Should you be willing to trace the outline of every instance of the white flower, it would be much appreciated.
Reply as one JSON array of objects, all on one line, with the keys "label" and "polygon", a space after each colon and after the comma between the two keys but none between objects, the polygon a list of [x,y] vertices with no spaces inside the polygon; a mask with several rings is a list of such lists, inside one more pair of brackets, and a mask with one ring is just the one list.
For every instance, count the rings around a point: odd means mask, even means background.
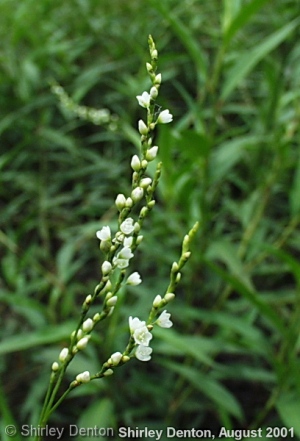
[{"label": "white flower", "polygon": [[129,265],[129,260],[127,259],[114,258],[113,261],[114,265],[115,265],[120,269],[124,269],[128,267]]},{"label": "white flower", "polygon": [[142,281],[142,280],[138,272],[133,272],[128,278],[126,282],[127,285],[135,286],[139,285]]},{"label": "white flower", "polygon": [[111,271],[112,267],[111,263],[108,261],[104,261],[102,264],[101,268],[103,275],[106,275]]},{"label": "white flower", "polygon": [[140,134],[143,135],[147,135],[148,131],[148,127],[146,125],[143,120],[139,120],[138,125],[138,129]]},{"label": "white flower", "polygon": [[133,336],[134,339],[136,344],[140,344],[145,346],[149,346],[149,343],[153,336],[152,335],[149,331],[146,325],[141,327],[139,327],[134,331]]},{"label": "white flower", "polygon": [[164,310],[160,315],[156,321],[156,322],[160,327],[164,328],[168,328],[172,327],[173,324],[171,320],[170,319],[171,314]]},{"label": "white flower", "polygon": [[131,234],[132,233],[134,229],[134,225],[133,224],[134,222],[132,218],[127,218],[121,223],[120,228],[121,232],[127,235]]},{"label": "white flower", "polygon": [[173,116],[172,115],[167,108],[166,110],[162,111],[159,115],[157,121],[157,123],[160,123],[165,124],[171,122],[173,120]]},{"label": "white flower", "polygon": [[84,332],[89,332],[93,329],[94,323],[92,319],[89,318],[85,320],[82,325],[82,328]]},{"label": "white flower", "polygon": [[146,160],[148,161],[152,161],[157,155],[158,150],[158,146],[155,146],[151,147],[148,151],[147,149],[146,156]]},{"label": "white flower", "polygon": [[96,235],[98,239],[103,241],[107,241],[111,239],[111,231],[109,226],[103,226],[102,229],[96,232]]},{"label": "white flower", "polygon": [[131,251],[131,249],[127,246],[126,246],[121,249],[122,250],[118,253],[117,257],[120,259],[127,259],[127,260],[131,259],[134,255]]},{"label": "white flower", "polygon": [[129,260],[135,255],[131,252],[131,250],[129,246],[124,246],[121,250],[117,255],[117,256],[113,258],[113,264],[119,268],[122,269],[127,268],[129,264]]},{"label": "white flower", "polygon": [[132,245],[133,241],[133,237],[132,236],[130,237],[125,237],[123,241],[124,248],[125,247],[129,247],[129,249]]},{"label": "white flower", "polygon": [[150,104],[151,96],[148,92],[143,92],[142,95],[136,97],[138,101],[139,105],[145,108],[149,108]]},{"label": "white flower", "polygon": [[146,325],[146,322],[139,319],[137,317],[133,318],[130,315],[129,320],[129,326],[131,334],[133,334],[135,330]]},{"label": "white flower", "polygon": [[81,383],[88,383],[90,380],[90,375],[89,371],[84,371],[86,372],[81,373],[76,376],[76,380]]},{"label": "white flower", "polygon": [[59,359],[61,362],[65,361],[65,360],[67,357],[69,353],[69,352],[68,348],[63,348],[60,353],[59,358]]},{"label": "white flower", "polygon": [[135,354],[136,358],[140,360],[141,361],[149,361],[151,358],[152,348],[147,346],[142,345],[138,345]]},{"label": "white flower", "polygon": [[139,157],[136,155],[135,154],[132,158],[131,163],[131,167],[134,171],[138,172],[139,171],[141,167],[141,163]]}]

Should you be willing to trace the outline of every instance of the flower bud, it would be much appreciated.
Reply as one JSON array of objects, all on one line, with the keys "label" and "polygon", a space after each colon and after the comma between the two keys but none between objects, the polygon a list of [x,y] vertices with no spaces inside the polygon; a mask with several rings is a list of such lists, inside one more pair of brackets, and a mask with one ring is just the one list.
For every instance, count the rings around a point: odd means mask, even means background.
[{"label": "flower bud", "polygon": [[115,353],[111,355],[110,359],[111,359],[113,365],[116,366],[119,364],[122,358],[122,354],[119,352],[115,352]]},{"label": "flower bud", "polygon": [[155,77],[155,79],[154,83],[160,85],[162,80],[162,76],[160,72],[159,75],[158,73]]},{"label": "flower bud", "polygon": [[112,266],[110,262],[108,261],[104,261],[101,267],[101,268],[103,275],[105,275],[109,274],[112,268]]},{"label": "flower bud", "polygon": [[149,211],[150,210],[146,207],[142,207],[141,211],[140,212],[140,217],[142,218],[146,217]]},{"label": "flower bud", "polygon": [[113,374],[113,370],[111,369],[107,369],[103,374],[103,376],[109,376]]},{"label": "flower bud", "polygon": [[80,383],[88,383],[90,380],[90,375],[89,371],[84,371],[86,372],[81,373],[76,376],[76,380]]},{"label": "flower bud", "polygon": [[126,200],[126,205],[125,203],[126,208],[131,208],[133,206],[133,202],[131,198],[129,196]]},{"label": "flower bud", "polygon": [[143,238],[143,235],[139,235],[136,240],[136,244],[138,245],[142,242]]},{"label": "flower bud", "polygon": [[89,318],[85,320],[82,325],[82,328],[84,332],[89,332],[93,329],[94,323],[92,319]]},{"label": "flower bud", "polygon": [[167,293],[166,295],[165,293],[164,299],[167,303],[171,301],[175,298],[175,294],[173,293]]},{"label": "flower bud", "polygon": [[93,316],[93,322],[96,323],[100,320],[100,315],[101,314],[97,313]]},{"label": "flower bud", "polygon": [[153,72],[153,69],[151,64],[147,62],[146,64],[146,68],[148,72],[149,73]]},{"label": "flower bud", "polygon": [[132,197],[133,202],[137,203],[138,202],[143,198],[144,192],[143,188],[139,187],[137,187],[132,191],[131,195],[131,199]]},{"label": "flower bud", "polygon": [[156,87],[152,87],[150,91],[150,95],[152,99],[156,99],[158,95],[158,91]]},{"label": "flower bud", "polygon": [[140,183],[140,187],[142,187],[144,189],[148,187],[152,182],[152,179],[150,178],[145,178],[141,179]]},{"label": "flower bud", "polygon": [[124,208],[126,203],[126,199],[124,195],[122,194],[118,194],[118,196],[116,198],[115,203],[118,210],[120,211]]},{"label": "flower bud", "polygon": [[159,295],[157,295],[154,300],[153,303],[153,307],[155,308],[159,308],[161,304],[162,300],[162,297]]},{"label": "flower bud", "polygon": [[69,352],[68,348],[63,348],[60,353],[59,357],[59,361],[64,362],[66,359],[69,353]]},{"label": "flower bud", "polygon": [[81,338],[78,342],[76,346],[78,350],[82,350],[85,349],[88,343],[89,339],[88,337],[85,337]]},{"label": "flower bud", "polygon": [[141,163],[139,157],[136,155],[135,154],[132,158],[131,163],[131,167],[134,171],[138,172],[139,171],[141,167]]},{"label": "flower bud", "polygon": [[173,262],[171,270],[173,274],[173,272],[177,272],[179,271],[179,267],[177,262]]},{"label": "flower bud", "polygon": [[84,303],[87,305],[89,305],[90,304],[92,300],[92,296],[90,295],[89,294],[86,298]]},{"label": "flower bud", "polygon": [[56,362],[55,361],[52,365],[52,370],[53,372],[57,372],[59,368],[59,364]]},{"label": "flower bud", "polygon": [[151,161],[155,159],[157,155],[158,150],[158,146],[155,146],[151,147],[148,151],[147,149],[146,155],[146,159],[149,161]]},{"label": "flower bud", "polygon": [[147,135],[148,133],[148,128],[144,122],[143,120],[139,120],[138,125],[138,129],[140,134],[143,135]]},{"label": "flower bud", "polygon": [[154,48],[151,52],[151,58],[152,58],[156,60],[158,57],[158,51],[155,49]]},{"label": "flower bud", "polygon": [[117,296],[115,296],[111,297],[111,298],[107,300],[106,304],[108,307],[112,307],[116,305],[118,299]]}]

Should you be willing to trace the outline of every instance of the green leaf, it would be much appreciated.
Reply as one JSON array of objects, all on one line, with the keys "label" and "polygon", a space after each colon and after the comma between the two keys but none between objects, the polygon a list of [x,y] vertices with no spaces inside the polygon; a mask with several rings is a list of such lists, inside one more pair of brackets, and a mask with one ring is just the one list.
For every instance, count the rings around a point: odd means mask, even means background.
[{"label": "green leaf", "polygon": [[219,275],[226,281],[238,292],[252,304],[262,315],[264,317],[269,320],[282,335],[288,337],[287,329],[285,325],[278,314],[274,310],[265,300],[254,291],[249,289],[236,277],[230,274],[219,267],[210,261],[203,259],[204,261],[215,273]]},{"label": "green leaf", "polygon": [[[94,402],[89,406],[81,413],[79,421],[77,426],[73,426],[75,430],[81,430],[81,435],[76,438],[77,441],[93,441],[100,436],[103,441],[111,439],[113,435],[113,428],[115,420],[115,416],[113,401],[108,398],[104,398]],[[97,428],[97,432],[91,432],[91,428]]]},{"label": "green leaf", "polygon": [[195,368],[182,365],[172,362],[163,362],[162,365],[175,372],[176,372],[184,378],[196,389],[205,395],[219,407],[238,419],[243,420],[243,413],[240,405],[233,395],[223,386],[217,381],[211,378],[208,374],[204,374]]},{"label": "green leaf", "polygon": [[74,321],[68,321],[59,325],[55,325],[40,329],[34,332],[24,332],[20,335],[18,335],[6,338],[4,341],[0,342],[0,355],[8,353],[25,350],[34,347],[47,344],[58,342],[64,339],[69,337],[71,332],[74,330],[76,325]]},{"label": "green leaf", "polygon": [[290,197],[290,206],[291,216],[295,216],[300,214],[300,156],[299,154],[297,164],[295,170],[293,182],[289,195]]},{"label": "green leaf", "polygon": [[232,140],[224,142],[214,149],[210,158],[209,166],[210,168],[210,174],[212,182],[215,183],[225,177],[236,164],[240,161],[244,154],[246,149],[251,146],[257,144],[260,140],[259,136],[251,135],[248,136],[238,137]]},{"label": "green leaf", "polygon": [[174,32],[180,40],[185,47],[190,56],[194,62],[198,73],[201,79],[204,80],[207,75],[207,65],[204,54],[201,49],[200,45],[189,29],[161,0],[149,0],[153,5],[162,15],[172,27]]},{"label": "green leaf", "polygon": [[261,60],[285,40],[289,35],[299,24],[299,17],[286,25],[266,38],[259,44],[242,55],[238,59],[234,66],[229,71],[221,93],[221,100],[225,101],[233,91],[249,73],[255,66]]},{"label": "green leaf", "polygon": [[164,330],[157,327],[154,331],[154,335],[159,337],[163,341],[168,344],[169,348],[166,346],[164,346],[164,351],[171,354],[177,353],[175,354],[187,355],[191,356],[196,360],[210,366],[214,363],[210,355],[216,353],[221,349],[218,343],[210,339],[199,336],[195,336],[181,335],[172,330],[168,330],[168,333]]},{"label": "green leaf", "polygon": [[[253,15],[269,0],[253,0],[248,3],[244,4],[240,8],[239,5],[240,1],[232,0],[225,0],[225,8],[223,21],[224,37],[224,44],[228,45],[238,31],[248,23]],[[238,13],[234,14],[237,10],[238,10]]]},{"label": "green leaf", "polygon": [[233,244],[224,240],[220,240],[211,243],[208,248],[206,255],[210,260],[218,260],[224,262],[228,267],[233,275],[239,279],[248,289],[253,289],[253,285],[250,279],[249,275],[245,270],[244,266],[242,262],[238,256],[237,249]]},{"label": "green leaf", "polygon": [[300,439],[300,421],[299,417],[300,413],[300,398],[298,393],[288,392],[290,393],[285,393],[277,400],[276,407],[282,419],[284,425],[288,428],[293,428],[296,434]]}]

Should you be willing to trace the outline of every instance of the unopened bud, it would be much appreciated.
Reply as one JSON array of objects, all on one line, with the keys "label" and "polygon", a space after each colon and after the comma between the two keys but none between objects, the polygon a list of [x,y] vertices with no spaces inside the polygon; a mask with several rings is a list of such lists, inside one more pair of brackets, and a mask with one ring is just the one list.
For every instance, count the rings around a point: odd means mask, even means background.
[{"label": "unopened bud", "polygon": [[159,295],[157,295],[154,300],[153,303],[153,307],[155,308],[159,308],[161,304],[162,300],[162,297]]},{"label": "unopened bud", "polygon": [[116,305],[118,299],[117,296],[114,296],[109,299],[108,300],[106,303],[106,304],[108,307],[112,307]]},{"label": "unopened bud", "polygon": [[[138,172],[139,171],[141,167],[141,163],[139,157],[136,155],[135,154],[132,158],[131,163],[131,167],[134,171]],[[140,121],[142,121],[141,119]]]},{"label": "unopened bud", "polygon": [[118,196],[116,198],[115,203],[118,210],[120,211],[124,208],[126,203],[126,199],[124,195],[122,194],[118,194]]},{"label": "unopened bud", "polygon": [[171,301],[175,298],[175,294],[173,293],[167,293],[164,297],[164,298],[167,303]]},{"label": "unopened bud", "polygon": [[144,192],[143,188],[139,187],[137,187],[132,191],[131,195],[131,199],[132,197],[133,202],[137,203],[138,202],[143,198]]}]

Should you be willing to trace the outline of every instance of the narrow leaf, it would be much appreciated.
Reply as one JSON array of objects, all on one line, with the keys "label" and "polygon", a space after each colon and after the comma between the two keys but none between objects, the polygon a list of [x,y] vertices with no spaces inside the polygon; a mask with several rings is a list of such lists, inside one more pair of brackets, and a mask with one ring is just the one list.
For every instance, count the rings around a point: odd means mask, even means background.
[{"label": "narrow leaf", "polygon": [[249,50],[237,60],[236,64],[229,70],[221,95],[221,99],[225,101],[233,91],[254,67],[260,61],[269,53],[282,43],[299,24],[299,18],[297,18],[269,36],[260,44]]}]

